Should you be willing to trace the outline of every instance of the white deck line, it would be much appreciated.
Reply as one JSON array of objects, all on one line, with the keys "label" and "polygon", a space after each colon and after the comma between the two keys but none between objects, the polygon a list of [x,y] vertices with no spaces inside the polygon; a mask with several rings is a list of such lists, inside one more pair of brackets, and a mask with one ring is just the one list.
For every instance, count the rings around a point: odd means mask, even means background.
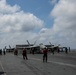
[{"label": "white deck line", "polygon": [[[56,64],[65,66],[74,67],[76,68],[76,65],[66,63],[53,61],[48,61],[48,62]],[[35,58],[29,58],[34,60],[43,61],[41,59]]]}]

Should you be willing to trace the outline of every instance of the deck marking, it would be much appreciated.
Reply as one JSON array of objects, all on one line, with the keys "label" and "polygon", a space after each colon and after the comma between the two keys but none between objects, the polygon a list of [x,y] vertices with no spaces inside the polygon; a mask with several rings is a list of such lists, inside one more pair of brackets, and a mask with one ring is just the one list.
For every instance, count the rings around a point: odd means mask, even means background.
[{"label": "deck marking", "polygon": [[0,65],[4,73],[4,75],[6,75],[6,72],[5,74],[4,69],[0,60]]},{"label": "deck marking", "polygon": [[[76,65],[70,64],[65,63],[61,62],[49,61],[47,62],[54,63],[60,65],[66,66],[75,67],[76,69]],[[29,58],[35,60],[41,61],[43,60],[36,58],[38,59],[34,58]]]}]

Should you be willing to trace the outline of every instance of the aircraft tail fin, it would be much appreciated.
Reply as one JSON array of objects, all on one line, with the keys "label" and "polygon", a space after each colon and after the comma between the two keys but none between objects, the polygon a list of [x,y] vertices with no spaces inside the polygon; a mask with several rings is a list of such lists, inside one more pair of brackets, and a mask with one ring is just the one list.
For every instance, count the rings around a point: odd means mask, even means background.
[{"label": "aircraft tail fin", "polygon": [[51,42],[50,43],[49,41],[50,45],[52,45]]},{"label": "aircraft tail fin", "polygon": [[34,42],[34,46],[36,44],[37,40]]},{"label": "aircraft tail fin", "polygon": [[28,40],[26,40],[29,46],[30,46],[30,44]]},{"label": "aircraft tail fin", "polygon": [[9,45],[10,50],[11,48],[11,46]]}]

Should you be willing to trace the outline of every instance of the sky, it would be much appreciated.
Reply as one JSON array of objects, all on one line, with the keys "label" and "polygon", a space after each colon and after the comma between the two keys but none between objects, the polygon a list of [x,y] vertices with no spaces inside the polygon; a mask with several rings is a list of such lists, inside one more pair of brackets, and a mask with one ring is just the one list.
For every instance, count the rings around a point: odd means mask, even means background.
[{"label": "sky", "polygon": [[75,11],[76,5],[76,0],[0,0],[0,48],[9,47],[9,44],[11,47],[15,47],[15,45],[20,44],[28,44],[26,40],[30,40],[28,41],[33,44],[36,40],[36,45],[39,45],[41,43],[50,45],[50,43],[48,42],[50,42],[55,45],[61,44],[59,45],[63,46],[70,47],[73,49],[76,49],[76,9]]}]

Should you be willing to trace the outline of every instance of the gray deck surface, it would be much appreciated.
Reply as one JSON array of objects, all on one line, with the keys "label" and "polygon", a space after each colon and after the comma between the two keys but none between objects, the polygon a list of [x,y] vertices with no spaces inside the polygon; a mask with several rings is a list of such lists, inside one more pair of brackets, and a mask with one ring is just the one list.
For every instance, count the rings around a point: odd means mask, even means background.
[{"label": "gray deck surface", "polygon": [[11,53],[7,53],[6,55],[0,55],[0,75],[76,75],[76,53],[72,52],[68,54],[62,53],[57,54],[59,53],[55,53],[55,55],[49,53],[48,56],[48,60],[47,64],[46,61],[44,64],[42,60],[43,54],[33,54],[35,55],[30,54],[26,55],[28,56],[28,60],[23,60],[22,55],[15,56],[15,55]]}]

